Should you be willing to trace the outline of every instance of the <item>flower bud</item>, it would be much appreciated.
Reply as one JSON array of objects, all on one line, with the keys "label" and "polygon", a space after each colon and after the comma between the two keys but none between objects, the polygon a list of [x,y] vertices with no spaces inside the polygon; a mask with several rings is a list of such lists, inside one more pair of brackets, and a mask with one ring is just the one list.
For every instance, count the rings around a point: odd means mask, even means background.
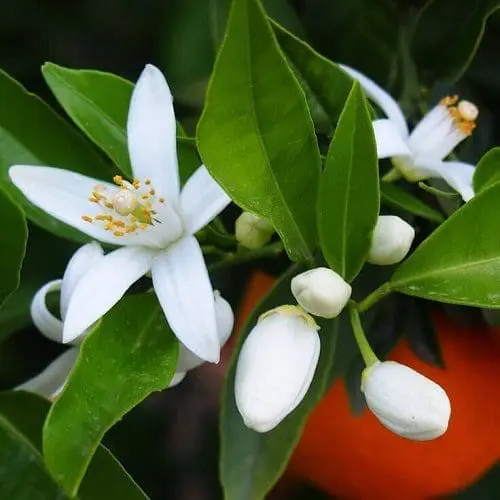
[{"label": "flower bud", "polygon": [[352,289],[350,285],[344,281],[342,277],[329,268],[319,267],[314,269],[304,272],[294,277],[291,282],[291,289],[294,296],[298,303],[308,312],[317,316],[328,318],[336,317],[342,310],[350,298]]},{"label": "flower bud", "polygon": [[235,392],[236,404],[246,426],[260,432],[267,432],[276,426],[298,406],[309,388],[317,365],[320,351],[320,340],[317,332],[318,328],[313,318],[296,306],[281,306],[266,313],[260,317],[257,325],[253,328],[244,342],[237,361],[235,381]]},{"label": "flower bud", "polygon": [[364,370],[362,378],[362,388],[369,408],[384,426],[399,436],[416,441],[425,441],[435,439],[446,432],[451,412],[450,401],[444,389],[431,380],[407,366],[391,361],[377,363]]},{"label": "flower bud", "polygon": [[379,216],[373,233],[371,247],[369,251],[368,260],[370,263],[378,265],[391,265],[400,262],[407,254],[413,241],[415,234],[414,228],[402,219],[396,216]]},{"label": "flower bud", "polygon": [[269,242],[274,232],[273,226],[267,221],[249,212],[243,212],[237,219],[235,223],[235,236],[238,242],[247,248],[252,249],[256,249],[260,248]]}]

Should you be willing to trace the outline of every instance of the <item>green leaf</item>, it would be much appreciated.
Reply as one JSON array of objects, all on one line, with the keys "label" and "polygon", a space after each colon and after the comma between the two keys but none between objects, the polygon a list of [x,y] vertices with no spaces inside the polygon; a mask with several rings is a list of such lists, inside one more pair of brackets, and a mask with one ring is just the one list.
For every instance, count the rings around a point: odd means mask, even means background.
[{"label": "green leaf", "polygon": [[318,200],[318,226],[322,251],[329,265],[349,282],[353,280],[362,268],[371,244],[371,236],[379,215],[379,186],[377,154],[370,115],[365,98],[358,83],[355,82],[341,116],[329,150],[320,184]]},{"label": "green leaf", "polygon": [[[104,446],[100,445],[97,450],[82,483],[79,493],[80,500],[106,500],[113,498],[124,500],[145,500],[147,497],[114,457]],[[36,449],[40,454],[42,450],[42,431],[45,419],[50,408],[50,402],[34,394],[20,391],[0,393],[0,413],[12,423]]]},{"label": "green leaf", "polygon": [[151,294],[132,295],[121,300],[86,339],[82,345],[80,354],[64,390],[52,407],[46,422],[44,432],[44,450],[47,466],[71,496],[75,494],[91,458],[104,434],[128,411],[153,392],[167,387],[174,373],[177,361],[178,344],[171,332],[155,296]]},{"label": "green leaf", "polygon": [[62,67],[52,63],[47,63],[42,66],[42,72],[45,80],[61,105],[71,118],[86,135],[109,156],[126,175],[131,176],[132,172],[127,147],[126,124],[129,104],[134,86],[131,82],[112,74],[93,70],[76,70]]},{"label": "green leaf", "polygon": [[27,225],[23,214],[19,207],[13,203],[9,196],[0,187],[0,226],[3,230],[5,235],[2,242],[2,257],[0,261],[0,273],[1,277],[0,284],[0,305],[4,302],[13,291],[18,287],[20,278],[20,272],[25,253],[27,237]]},{"label": "green leaf", "polygon": [[479,161],[474,171],[473,182],[474,191],[477,193],[489,187],[500,180],[500,147],[495,147],[488,151]]},{"label": "green leaf", "polygon": [[317,238],[314,205],[315,207],[321,162],[313,125],[302,90],[278,47],[272,30],[258,0],[235,0],[232,6],[225,39],[220,51],[207,95],[206,106],[198,127],[198,146],[203,161],[210,172],[238,205],[269,220],[279,233],[292,260],[311,260]]},{"label": "green leaf", "polygon": [[223,397],[221,421],[221,477],[226,499],[257,500],[263,499],[283,472],[291,454],[299,439],[308,415],[321,398],[326,390],[337,339],[337,320],[319,321],[320,325],[321,351],[319,363],[311,386],[301,404],[274,429],[266,433],[258,433],[246,427],[236,407],[234,396],[234,380],[237,356],[243,342],[261,314],[275,306],[295,302],[290,290],[290,279],[300,270],[298,266],[292,266],[281,278],[264,300],[258,305],[248,322],[239,340],[239,345],[234,353],[227,377]]},{"label": "green leaf", "polygon": [[439,212],[426,204],[418,198],[402,188],[392,183],[384,182],[380,182],[380,192],[382,201],[389,205],[399,209],[402,209],[412,214],[430,221],[439,223],[443,221],[444,219],[443,215]]},{"label": "green leaf", "polygon": [[44,466],[42,456],[32,445],[4,416],[0,415],[0,465],[0,498],[20,500],[56,500],[68,498],[49,474]]},{"label": "green leaf", "polygon": [[455,82],[464,74],[476,53],[482,38],[488,18],[499,8],[500,4],[499,0],[478,0],[472,3],[461,0],[435,0],[426,3],[420,14],[414,30],[412,41],[412,52],[419,69],[435,80],[441,79],[450,82]]},{"label": "green leaf", "polygon": [[88,236],[56,220],[30,203],[11,182],[8,173],[9,167],[15,164],[44,165],[67,169],[98,178],[105,178],[112,173],[110,169],[87,141],[75,130],[65,122],[37,97],[27,92],[23,87],[4,72],[0,71],[0,95],[2,99],[2,110],[0,114],[0,183],[11,197],[23,208],[27,217],[45,229],[59,236],[81,242],[89,240]]},{"label": "green leaf", "polygon": [[304,42],[273,21],[272,23],[278,42],[309,91],[327,114],[331,123],[335,126],[343,109],[353,84],[353,79],[337,65],[322,56]]},{"label": "green leaf", "polygon": [[391,280],[391,288],[396,291],[429,299],[443,302],[481,307],[500,308],[500,242],[491,216],[500,210],[500,184],[496,184],[478,195],[458,210],[421,244],[416,250],[397,270]]}]

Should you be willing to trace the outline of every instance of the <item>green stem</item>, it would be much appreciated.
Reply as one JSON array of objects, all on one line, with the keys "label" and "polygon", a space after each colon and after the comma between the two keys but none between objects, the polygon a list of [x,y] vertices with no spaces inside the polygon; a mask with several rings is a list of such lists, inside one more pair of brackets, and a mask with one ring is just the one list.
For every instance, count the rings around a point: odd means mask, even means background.
[{"label": "green stem", "polygon": [[395,169],[397,168],[393,168],[385,174],[381,179],[382,182],[393,182],[400,179],[402,175],[399,170]]},{"label": "green stem", "polygon": [[380,361],[375,354],[367,340],[360,321],[359,314],[356,304],[352,302],[350,305],[350,318],[354,336],[364,361],[367,367],[370,367]]},{"label": "green stem", "polygon": [[255,250],[247,250],[236,253],[228,253],[225,258],[222,259],[209,266],[209,271],[212,271],[244,263],[262,258],[277,257],[283,252],[284,248],[282,241],[279,241]]},{"label": "green stem", "polygon": [[378,288],[371,293],[360,302],[359,301],[358,308],[359,312],[365,312],[377,302],[386,296],[391,293],[390,282],[385,282]]}]

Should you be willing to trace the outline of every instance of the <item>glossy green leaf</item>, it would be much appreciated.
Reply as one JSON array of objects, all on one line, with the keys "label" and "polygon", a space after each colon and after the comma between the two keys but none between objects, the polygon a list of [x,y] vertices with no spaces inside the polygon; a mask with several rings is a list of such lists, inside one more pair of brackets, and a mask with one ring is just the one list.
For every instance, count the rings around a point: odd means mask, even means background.
[{"label": "glossy green leaf", "polygon": [[307,88],[328,116],[331,123],[335,125],[341,113],[353,84],[353,79],[338,66],[318,53],[314,49],[278,24],[273,22],[272,25],[280,45]]},{"label": "glossy green leaf", "polygon": [[0,499],[27,500],[62,500],[68,498],[45,468],[42,457],[35,447],[0,413]]},{"label": "glossy green leaf", "polygon": [[358,83],[355,82],[341,116],[326,159],[324,171],[321,177],[317,208],[319,233],[322,251],[329,265],[349,282],[353,280],[362,268],[370,247],[372,233],[379,215],[379,184],[377,155],[370,115],[365,98]]},{"label": "glossy green leaf", "polygon": [[488,151],[479,161],[474,172],[473,183],[474,191],[477,193],[489,187],[500,180],[500,147],[495,147]]},{"label": "glossy green leaf", "polygon": [[9,167],[14,164],[44,165],[68,169],[98,178],[106,178],[111,171],[94,149],[80,134],[58,116],[39,98],[27,92],[23,87],[4,72],[0,71],[0,94],[2,101],[2,110],[0,114],[0,182],[7,192],[23,209],[29,219],[56,235],[80,241],[88,241],[89,238],[78,231],[54,219],[28,202],[11,182],[8,173]]},{"label": "glossy green leaf", "polygon": [[178,344],[171,332],[155,296],[150,293],[125,297],[104,318],[82,345],[80,355],[64,390],[51,409],[44,430],[44,453],[48,468],[70,494],[75,494],[82,479],[89,462],[105,432],[129,411],[151,393],[167,387],[173,375],[177,361]]},{"label": "glossy green leaf", "polygon": [[18,287],[20,278],[20,272],[25,253],[27,237],[27,227],[24,215],[21,210],[1,188],[0,190],[0,224],[4,235],[2,243],[2,257],[0,261],[0,305],[4,302],[11,293]]},{"label": "glossy green leaf", "polygon": [[402,188],[392,183],[384,182],[380,182],[380,191],[382,202],[399,209],[404,210],[412,214],[437,223],[444,221],[444,216],[437,210],[429,206],[418,198]]},{"label": "glossy green leaf", "polygon": [[242,343],[261,314],[270,309],[279,305],[295,302],[290,290],[290,279],[301,270],[297,266],[293,266],[281,278],[264,300],[258,305],[248,322],[240,338],[239,345],[234,353],[227,377],[223,397],[221,421],[221,478],[226,498],[230,500],[262,500],[283,472],[291,454],[299,439],[308,415],[325,392],[334,355],[337,338],[337,320],[317,321],[320,325],[321,351],[319,363],[311,386],[301,404],[274,429],[266,433],[258,433],[246,427],[236,407],[234,392],[235,363]]},{"label": "glossy green leaf", "polygon": [[315,206],[321,163],[313,125],[302,90],[278,47],[273,32],[258,0],[235,0],[232,6],[225,39],[220,51],[207,95],[206,106],[198,127],[198,146],[203,161],[210,172],[238,205],[269,220],[279,233],[292,260],[311,260],[316,242]]},{"label": "glossy green leaf", "polygon": [[[147,497],[114,457],[104,446],[99,445],[81,485],[78,497],[82,500],[106,500],[113,498],[124,500],[145,500]],[[50,402],[34,394],[19,391],[0,393],[0,414],[7,418],[40,453],[42,452],[42,431],[45,419],[50,408]]]},{"label": "glossy green leaf", "polygon": [[126,124],[129,104],[134,85],[130,82],[113,74],[90,70],[77,70],[66,68],[50,63],[45,63],[42,68],[43,75],[47,83],[61,105],[71,118],[86,135],[109,156],[124,173],[131,176],[131,169],[127,147]]},{"label": "glossy green leaf", "polygon": [[424,72],[433,79],[440,79],[455,82],[464,74],[476,53],[482,38],[488,18],[500,7],[500,2],[496,0],[477,0],[472,3],[461,0],[434,0],[426,3],[421,12],[413,32],[412,46],[413,55],[420,70]]},{"label": "glossy green leaf", "polygon": [[492,215],[500,211],[500,184],[496,184],[475,197],[456,212],[422,243],[416,250],[397,270],[391,280],[391,288],[396,291],[437,301],[489,308],[500,308],[500,238],[492,221]]}]

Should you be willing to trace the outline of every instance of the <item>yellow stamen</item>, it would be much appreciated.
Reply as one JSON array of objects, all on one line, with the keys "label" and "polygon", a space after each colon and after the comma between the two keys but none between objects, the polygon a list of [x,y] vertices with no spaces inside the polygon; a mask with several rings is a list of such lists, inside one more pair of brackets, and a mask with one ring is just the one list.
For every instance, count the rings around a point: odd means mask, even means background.
[{"label": "yellow stamen", "polygon": [[90,223],[94,222],[93,221],[92,217],[91,217],[87,215],[83,215],[81,216],[84,221]]},{"label": "yellow stamen", "polygon": [[114,230],[113,235],[117,237],[121,237],[125,235],[125,233],[119,231],[115,231]]},{"label": "yellow stamen", "polygon": [[465,135],[470,136],[475,128],[476,126],[475,121],[478,115],[478,111],[475,105],[468,101],[459,101],[459,95],[455,95],[453,96],[448,96],[441,99],[440,104],[446,106],[450,115],[454,121],[458,129]]},{"label": "yellow stamen", "polygon": [[123,183],[123,177],[119,175],[115,175],[113,178],[113,182],[118,185],[121,186]]}]

